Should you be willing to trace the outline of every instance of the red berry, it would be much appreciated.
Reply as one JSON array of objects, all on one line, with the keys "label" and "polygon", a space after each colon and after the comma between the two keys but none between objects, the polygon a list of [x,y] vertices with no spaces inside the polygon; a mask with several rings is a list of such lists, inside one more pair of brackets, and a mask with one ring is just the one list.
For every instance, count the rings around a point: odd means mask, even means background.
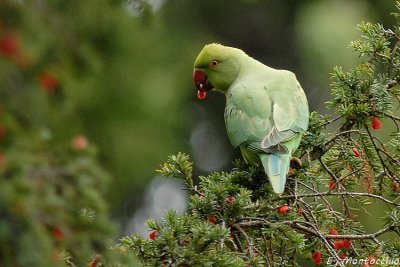
[{"label": "red berry", "polygon": [[17,34],[14,32],[8,32],[3,35],[0,40],[0,54],[6,57],[10,57],[14,56],[19,53],[20,47],[20,43]]},{"label": "red berry", "polygon": [[345,260],[347,257],[348,256],[344,253],[341,253],[339,256],[339,257],[341,260]]},{"label": "red berry", "polygon": [[209,214],[208,219],[211,224],[215,224],[216,220],[215,216],[214,215],[210,215]]},{"label": "red berry", "polygon": [[340,233],[335,229],[331,229],[329,232],[330,235],[337,235]]},{"label": "red berry", "polygon": [[336,184],[334,180],[330,180],[329,183],[329,189],[331,190],[335,190],[336,188]]},{"label": "red berry", "polygon": [[231,196],[230,196],[226,198],[226,202],[230,203],[228,204],[232,204],[236,201],[235,197]]},{"label": "red berry", "polygon": [[158,232],[159,231],[156,230],[152,231],[149,235],[149,237],[151,240],[155,240],[158,234]]},{"label": "red berry", "polygon": [[344,248],[350,249],[351,247],[351,243],[349,239],[343,239],[342,243]]},{"label": "red berry", "polygon": [[322,253],[319,251],[315,251],[312,256],[312,258],[315,263],[315,264],[320,265],[322,262]]},{"label": "red berry", "polygon": [[42,72],[39,77],[39,82],[41,86],[44,90],[48,92],[52,92],[56,90],[59,84],[57,77],[52,73],[47,71],[43,72]]},{"label": "red berry", "polygon": [[74,149],[78,151],[86,149],[89,143],[89,142],[85,136],[83,135],[77,135],[73,140],[72,144]]},{"label": "red berry", "polygon": [[392,188],[396,190],[398,186],[398,185],[394,180],[391,185],[392,185]]},{"label": "red berry", "polygon": [[343,247],[343,241],[341,240],[336,240],[334,243],[334,248],[337,250],[341,250]]},{"label": "red berry", "polygon": [[52,232],[52,235],[55,239],[60,241],[64,239],[64,231],[60,228],[54,228]]},{"label": "red berry", "polygon": [[376,117],[372,117],[371,120],[371,125],[374,130],[378,130],[382,127],[382,123],[380,119]]},{"label": "red berry", "polygon": [[334,248],[337,250],[341,250],[343,247],[343,242],[341,240],[338,240],[334,241]]},{"label": "red berry", "polygon": [[204,91],[198,90],[198,91],[197,95],[198,99],[202,100],[205,99],[207,94],[206,91]]},{"label": "red berry", "polygon": [[284,205],[278,208],[278,213],[282,215],[283,215],[287,214],[290,208],[288,207],[290,206]]},{"label": "red berry", "polygon": [[352,149],[356,157],[361,158],[361,155],[357,148],[354,148]]}]

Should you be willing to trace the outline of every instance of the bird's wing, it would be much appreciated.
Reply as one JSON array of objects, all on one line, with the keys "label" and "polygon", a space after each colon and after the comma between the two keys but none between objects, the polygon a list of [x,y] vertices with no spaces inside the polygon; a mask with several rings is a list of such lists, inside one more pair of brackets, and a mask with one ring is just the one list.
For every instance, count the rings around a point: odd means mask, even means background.
[{"label": "bird's wing", "polygon": [[308,125],[309,113],[307,99],[300,85],[295,78],[294,74],[287,72],[283,72],[283,77],[276,82],[269,85],[270,86],[269,91],[272,97],[273,105],[272,111],[273,117],[273,126],[270,132],[268,132],[261,142],[261,148],[264,150],[275,150],[285,152],[282,148],[282,143],[290,141],[298,135],[306,130]]},{"label": "bird's wing", "polygon": [[[227,94],[227,99],[225,113],[225,120],[228,136],[231,142],[235,146],[246,146],[250,144],[254,144],[259,150],[261,141],[264,137],[272,128],[271,121],[272,103],[266,92],[262,87],[256,86],[247,83],[245,84],[236,84]],[[250,150],[255,150],[257,148],[253,149],[249,147]]]},{"label": "bird's wing", "polygon": [[298,134],[303,132],[307,129],[308,123],[308,105],[306,97],[302,89],[296,79],[293,73],[285,71],[279,72],[277,78],[263,80],[262,76],[246,82],[236,84],[227,94],[227,100],[225,112],[225,120],[229,139],[234,146],[243,146],[254,152],[263,152],[271,153],[275,152],[288,153],[288,149],[284,143],[296,138]]}]

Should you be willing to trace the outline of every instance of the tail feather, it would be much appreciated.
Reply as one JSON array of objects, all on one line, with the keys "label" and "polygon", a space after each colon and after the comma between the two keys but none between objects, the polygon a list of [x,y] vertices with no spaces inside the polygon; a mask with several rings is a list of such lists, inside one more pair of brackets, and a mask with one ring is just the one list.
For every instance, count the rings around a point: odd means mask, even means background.
[{"label": "tail feather", "polygon": [[260,157],[265,171],[268,177],[273,189],[275,193],[280,194],[284,191],[286,180],[286,176],[289,170],[290,158],[289,154],[285,153],[273,153],[271,154],[261,154]]}]

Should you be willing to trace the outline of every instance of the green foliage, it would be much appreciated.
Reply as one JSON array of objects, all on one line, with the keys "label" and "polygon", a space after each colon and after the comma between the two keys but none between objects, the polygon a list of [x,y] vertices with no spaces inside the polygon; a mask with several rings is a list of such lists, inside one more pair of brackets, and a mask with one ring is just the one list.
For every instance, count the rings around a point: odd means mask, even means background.
[{"label": "green foliage", "polygon": [[170,211],[166,215],[164,220],[158,225],[153,225],[152,221],[150,229],[157,230],[157,234],[154,240],[146,240],[142,237],[136,234],[122,238],[119,249],[125,252],[133,251],[145,262],[144,266],[159,266],[159,264],[178,266],[243,266],[244,263],[238,255],[229,249],[225,243],[230,239],[229,234],[229,230],[224,225],[218,224],[212,224],[196,216],[182,215],[177,215],[174,211]]},{"label": "green foliage", "polygon": [[83,150],[77,150],[69,144],[65,146],[56,144],[47,131],[40,135],[32,134],[19,134],[8,127],[9,133],[13,137],[7,145],[8,149],[4,155],[6,162],[0,167],[0,213],[2,217],[0,225],[0,265],[5,266],[64,266],[62,252],[67,252],[68,257],[63,257],[67,263],[72,256],[72,262],[81,266],[87,264],[96,252],[107,254],[108,245],[107,241],[115,227],[107,217],[108,212],[106,203],[102,195],[109,184],[109,175],[99,164],[96,158],[95,148],[91,145]]},{"label": "green foliage", "polygon": [[168,177],[172,177],[181,179],[185,180],[186,184],[190,187],[193,187],[192,172],[192,162],[189,161],[189,156],[183,153],[178,153],[175,157],[175,155],[169,157],[166,163],[164,163],[159,171],[163,176]]}]

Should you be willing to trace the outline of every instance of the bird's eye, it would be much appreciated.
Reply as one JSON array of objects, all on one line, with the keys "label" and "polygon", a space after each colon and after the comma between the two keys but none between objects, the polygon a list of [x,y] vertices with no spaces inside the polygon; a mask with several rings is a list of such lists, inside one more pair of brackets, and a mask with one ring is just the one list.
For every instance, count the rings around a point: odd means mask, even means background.
[{"label": "bird's eye", "polygon": [[213,60],[212,62],[211,60],[211,65],[213,66],[217,66],[219,62],[217,60]]}]

